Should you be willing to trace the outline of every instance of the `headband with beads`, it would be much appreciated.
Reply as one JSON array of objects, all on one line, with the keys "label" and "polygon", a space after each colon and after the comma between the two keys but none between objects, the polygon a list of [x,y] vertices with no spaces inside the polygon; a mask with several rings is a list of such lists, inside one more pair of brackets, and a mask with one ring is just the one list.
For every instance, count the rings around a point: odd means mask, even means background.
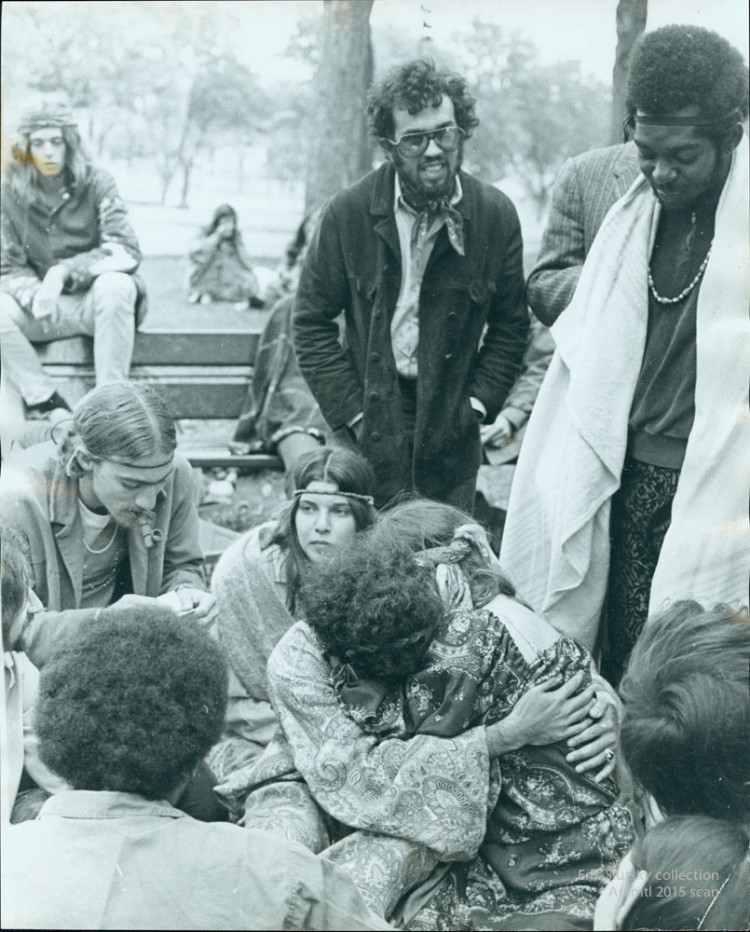
[{"label": "headband with beads", "polygon": [[352,492],[342,491],[323,491],[304,489],[296,489],[293,494],[295,498],[305,494],[340,496],[358,501],[360,501],[374,507],[374,498],[369,495],[364,495]]}]

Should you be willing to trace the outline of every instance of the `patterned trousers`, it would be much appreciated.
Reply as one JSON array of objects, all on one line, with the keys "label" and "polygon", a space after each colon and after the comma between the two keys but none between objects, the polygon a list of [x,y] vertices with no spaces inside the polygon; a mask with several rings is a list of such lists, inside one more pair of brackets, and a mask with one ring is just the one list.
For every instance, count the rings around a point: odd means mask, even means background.
[{"label": "patterned trousers", "polygon": [[671,510],[681,470],[656,466],[626,458],[621,478],[621,485],[612,502],[610,529],[611,549],[607,600],[606,627],[602,673],[614,686],[618,684],[632,649],[647,619],[651,584],[662,545],[671,521]]}]

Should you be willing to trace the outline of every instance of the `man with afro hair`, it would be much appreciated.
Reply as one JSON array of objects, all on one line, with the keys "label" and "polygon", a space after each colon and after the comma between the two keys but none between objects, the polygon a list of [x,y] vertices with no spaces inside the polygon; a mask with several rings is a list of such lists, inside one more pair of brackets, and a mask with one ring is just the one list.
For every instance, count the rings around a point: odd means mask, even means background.
[{"label": "man with afro hair", "polygon": [[72,787],[48,799],[37,820],[8,828],[3,834],[3,928],[227,929],[373,929],[390,928],[371,914],[343,871],[298,845],[270,835],[226,824],[198,822],[172,806],[204,755],[220,736],[226,706],[227,672],[220,649],[203,630],[164,607],[140,606],[107,609],[106,622],[83,627],[60,648],[41,674],[36,719],[42,759]]},{"label": "man with afro hair", "polygon": [[678,598],[741,604],[746,601],[750,564],[750,527],[747,510],[750,440],[747,381],[750,364],[747,145],[743,124],[748,114],[748,70],[739,52],[717,33],[693,26],[671,25],[642,36],[633,53],[626,102],[626,123],[636,148],[641,175],[606,216],[584,265],[573,300],[555,324],[556,354],[536,403],[512,489],[500,559],[525,598],[559,628],[595,649],[605,607],[603,672],[616,684],[648,616]]},{"label": "man with afro hair", "polygon": [[[505,195],[461,170],[464,142],[479,123],[464,78],[417,59],[394,70],[373,90],[368,108],[371,131],[387,156],[384,164],[333,198],[324,210],[301,274],[293,323],[295,349],[300,368],[328,424],[343,442],[358,444],[378,476],[377,506],[407,490],[472,511],[481,452],[479,424],[494,422],[520,368],[528,337],[529,321],[524,298],[521,231],[515,208]],[[340,344],[338,320],[343,313],[344,340]]]}]

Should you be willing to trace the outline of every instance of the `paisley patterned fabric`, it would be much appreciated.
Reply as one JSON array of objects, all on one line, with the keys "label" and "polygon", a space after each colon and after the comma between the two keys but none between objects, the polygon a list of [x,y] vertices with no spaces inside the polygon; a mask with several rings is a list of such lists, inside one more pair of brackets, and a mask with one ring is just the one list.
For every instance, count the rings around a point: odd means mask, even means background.
[{"label": "paisley patterned fabric", "polygon": [[472,609],[459,567],[440,565],[438,575],[442,596],[454,608],[432,645],[430,665],[395,688],[353,679],[353,673],[325,657],[314,633],[300,621],[282,639],[269,660],[269,688],[281,728],[258,763],[232,775],[217,791],[240,812],[244,806],[243,824],[274,830],[304,843],[348,868],[371,908],[411,929],[549,928],[590,929],[596,897],[633,838],[632,815],[617,801],[618,788],[611,778],[598,785],[566,764],[562,747],[525,748],[489,763],[482,724],[502,719],[529,688],[550,678],[583,672],[588,683],[592,664],[588,653],[568,637],[538,650],[520,628],[519,613],[527,611],[511,599],[494,600],[492,611]]},{"label": "paisley patterned fabric", "polygon": [[[333,673],[314,634],[304,622],[298,622],[283,636],[268,662],[268,687],[281,727],[258,762],[232,773],[215,790],[236,815],[244,811],[243,823],[256,827],[269,811],[262,800],[269,795],[268,787],[280,780],[303,780],[317,804],[335,824],[392,836],[424,846],[444,860],[465,860],[475,855],[484,837],[488,817],[498,795],[497,781],[491,781],[484,728],[478,727],[450,738],[416,734],[412,740],[365,734],[340,703],[333,686]],[[301,817],[294,807],[299,791],[292,783],[285,789],[287,805],[276,795],[270,808],[276,829],[298,838]]]},{"label": "paisley patterned fabric", "polygon": [[[590,928],[597,896],[634,836],[632,816],[627,808],[617,804],[618,788],[612,777],[598,785],[565,761],[565,746],[543,747],[528,746],[494,761],[502,775],[502,788],[490,818],[478,858],[467,864],[453,865],[415,916],[406,908],[403,914],[413,929],[543,928],[568,929]],[[337,677],[336,687],[343,704],[354,688],[359,702],[347,708],[363,730],[405,737],[425,732],[448,736],[480,722],[489,723],[505,718],[528,688],[557,676],[567,680],[580,671],[586,675],[582,689],[590,682],[591,660],[586,650],[565,636],[543,649],[536,648],[520,626],[524,609],[511,599],[494,599],[492,611],[467,609],[461,582],[450,567],[443,567],[441,589],[456,607],[431,645],[429,666],[388,692],[383,685]],[[374,844],[369,852],[360,842],[350,867],[354,876],[372,877],[382,853]],[[370,905],[378,905],[368,890]]]}]

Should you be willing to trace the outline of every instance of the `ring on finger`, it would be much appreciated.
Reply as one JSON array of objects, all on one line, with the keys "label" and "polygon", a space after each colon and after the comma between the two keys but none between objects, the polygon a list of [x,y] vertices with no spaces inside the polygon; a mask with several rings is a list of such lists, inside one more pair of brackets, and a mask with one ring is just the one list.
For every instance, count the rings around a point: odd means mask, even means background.
[{"label": "ring on finger", "polygon": [[609,762],[610,761],[614,758],[615,754],[614,750],[611,748],[607,748],[604,753],[605,753],[606,760]]}]

